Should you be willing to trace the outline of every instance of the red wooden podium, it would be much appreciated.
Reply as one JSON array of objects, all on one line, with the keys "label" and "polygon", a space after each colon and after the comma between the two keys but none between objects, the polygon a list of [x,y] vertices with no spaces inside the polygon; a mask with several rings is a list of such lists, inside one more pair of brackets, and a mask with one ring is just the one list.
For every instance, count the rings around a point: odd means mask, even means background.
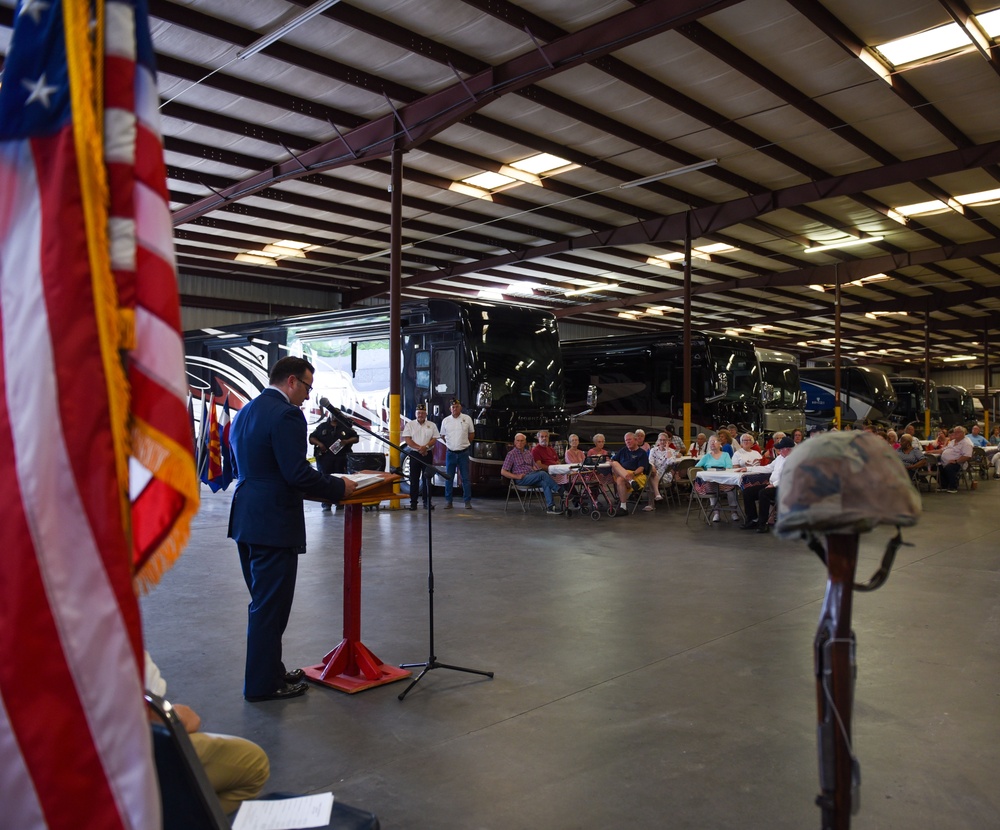
[{"label": "red wooden podium", "polygon": [[325,655],[321,663],[302,669],[309,680],[349,693],[354,693],[403,679],[412,675],[409,671],[385,664],[361,642],[361,570],[363,505],[399,497],[393,491],[393,484],[401,478],[391,473],[375,473],[383,479],[382,483],[359,490],[340,503],[345,512],[344,542],[343,639],[335,648]]}]

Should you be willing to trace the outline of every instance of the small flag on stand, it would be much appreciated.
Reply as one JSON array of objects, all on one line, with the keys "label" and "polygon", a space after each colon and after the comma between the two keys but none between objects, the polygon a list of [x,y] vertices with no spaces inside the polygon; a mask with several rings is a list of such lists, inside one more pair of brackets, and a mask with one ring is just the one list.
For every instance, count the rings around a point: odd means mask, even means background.
[{"label": "small flag on stand", "polygon": [[221,487],[221,480],[223,475],[220,428],[213,396],[208,398],[208,426],[204,433],[204,445],[205,461],[202,468],[201,480],[210,487],[213,492],[217,492]]},{"label": "small flag on stand", "polygon": [[222,474],[219,480],[219,487],[223,490],[227,489],[233,478],[232,461],[230,443],[231,414],[229,404],[229,393],[227,392],[219,425],[222,462]]},{"label": "small flag on stand", "polygon": [[144,0],[22,0],[17,5],[0,92],[0,499],[0,825],[55,830],[154,830],[160,826],[160,806],[142,692],[143,647],[136,586],[150,585],[179,556],[199,501],[184,388],[183,348],[150,36]]}]

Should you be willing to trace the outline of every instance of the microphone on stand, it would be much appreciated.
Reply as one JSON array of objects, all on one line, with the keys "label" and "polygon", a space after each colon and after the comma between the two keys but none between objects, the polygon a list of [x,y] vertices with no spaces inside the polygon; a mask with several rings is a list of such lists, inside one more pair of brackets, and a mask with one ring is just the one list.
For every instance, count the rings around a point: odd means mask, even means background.
[{"label": "microphone on stand", "polygon": [[353,427],[353,423],[348,418],[346,414],[341,410],[333,406],[329,400],[325,397],[322,397],[319,401],[320,406],[326,409],[340,424]]}]

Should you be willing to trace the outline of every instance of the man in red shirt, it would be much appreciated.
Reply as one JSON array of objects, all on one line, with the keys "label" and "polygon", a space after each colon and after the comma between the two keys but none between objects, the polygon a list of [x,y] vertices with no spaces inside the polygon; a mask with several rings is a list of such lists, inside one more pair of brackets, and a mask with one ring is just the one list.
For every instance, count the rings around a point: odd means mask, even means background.
[{"label": "man in red shirt", "polygon": [[[531,449],[531,454],[536,463],[537,468],[548,473],[550,465],[557,465],[563,463],[554,449],[549,444],[549,432],[543,429],[536,434],[537,444]],[[568,482],[568,476],[564,474],[552,475],[553,480],[560,486],[561,493]]]}]

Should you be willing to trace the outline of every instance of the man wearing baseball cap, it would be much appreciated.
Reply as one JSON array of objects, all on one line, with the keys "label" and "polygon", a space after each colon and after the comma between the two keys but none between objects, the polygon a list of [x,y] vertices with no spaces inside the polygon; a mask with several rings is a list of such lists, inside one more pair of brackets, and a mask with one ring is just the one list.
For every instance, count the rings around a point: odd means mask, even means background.
[{"label": "man wearing baseball cap", "polygon": [[778,457],[769,465],[758,467],[754,472],[764,473],[770,472],[768,483],[747,487],[743,492],[746,520],[742,526],[744,530],[756,529],[757,533],[767,533],[769,529],[768,522],[772,506],[776,501],[782,470],[788,455],[796,445],[791,437],[786,436],[781,438],[774,447]]}]

